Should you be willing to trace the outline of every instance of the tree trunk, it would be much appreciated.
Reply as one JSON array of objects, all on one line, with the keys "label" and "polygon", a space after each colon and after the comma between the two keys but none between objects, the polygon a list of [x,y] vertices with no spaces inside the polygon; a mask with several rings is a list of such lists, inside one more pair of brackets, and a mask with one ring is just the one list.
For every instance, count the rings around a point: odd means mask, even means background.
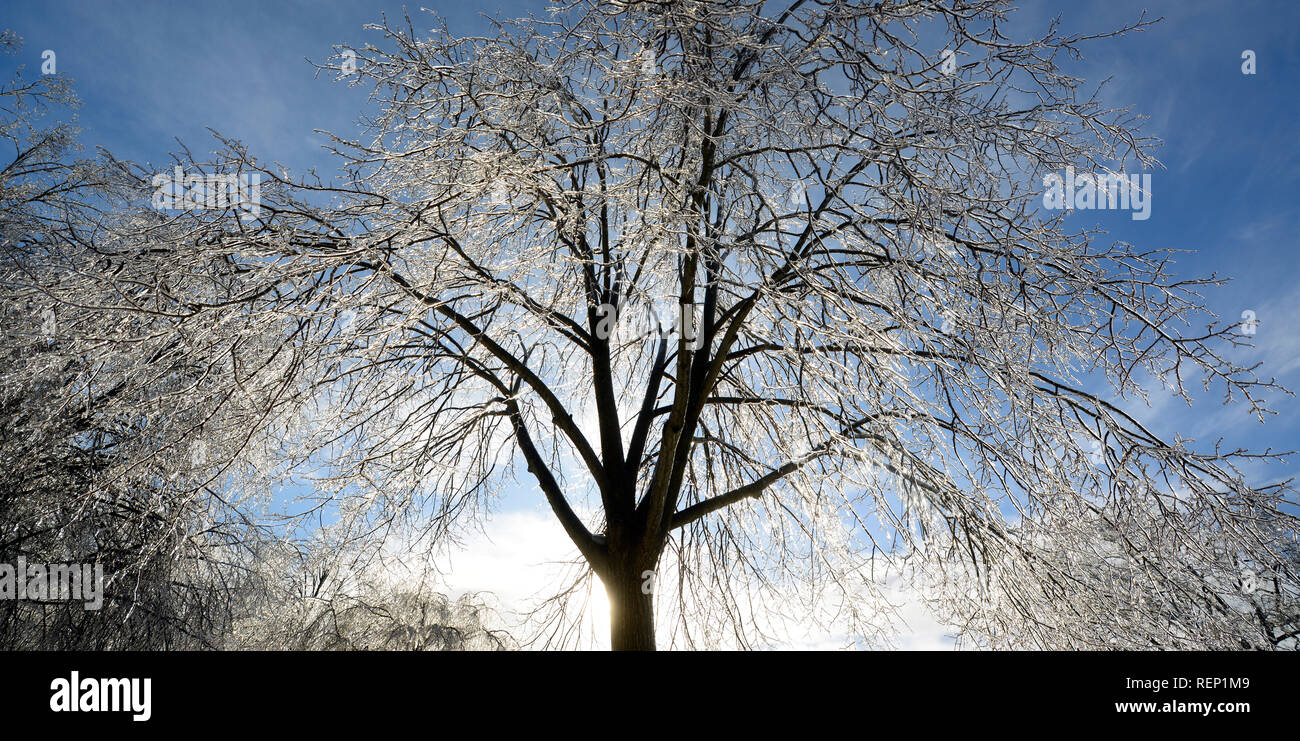
[{"label": "tree trunk", "polygon": [[652,583],[643,579],[640,573],[627,573],[612,574],[605,586],[610,607],[611,637],[611,648],[615,650],[654,651],[655,647]]}]

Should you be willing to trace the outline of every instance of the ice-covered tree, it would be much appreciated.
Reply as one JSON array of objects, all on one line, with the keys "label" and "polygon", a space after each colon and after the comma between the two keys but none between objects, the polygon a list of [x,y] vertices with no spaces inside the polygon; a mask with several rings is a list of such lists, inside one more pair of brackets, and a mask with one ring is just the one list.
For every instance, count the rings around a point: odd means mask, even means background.
[{"label": "ice-covered tree", "polygon": [[[208,163],[183,156],[177,165],[191,175],[261,175],[258,212],[226,207],[191,189],[187,210],[109,213],[79,240],[49,240],[61,263],[84,266],[44,291],[69,304],[147,320],[161,343],[180,336],[205,349],[205,384],[245,406],[221,428],[232,455],[250,450],[282,471],[313,470],[314,512],[330,512],[339,542],[379,538],[410,525],[418,542],[440,543],[488,512],[503,487],[520,478],[544,499],[610,598],[614,649],[765,643],[779,638],[783,618],[821,617],[863,641],[886,634],[889,584],[905,578],[922,590],[940,616],[980,643],[1045,646],[1222,646],[1241,633],[1238,613],[1207,609],[1188,622],[1174,614],[1202,596],[1209,562],[1277,563],[1294,538],[1295,502],[1289,485],[1247,482],[1239,463],[1273,455],[1157,437],[1115,400],[1143,398],[1147,379],[1189,399],[1185,385],[1202,381],[1263,418],[1273,383],[1228,359],[1241,327],[1212,320],[1198,291],[1219,281],[1173,276],[1168,252],[1109,242],[1042,207],[1044,175],[1157,167],[1136,115],[1108,107],[1062,67],[1090,41],[1144,28],[1146,21],[1094,36],[1049,28],[1033,39],[1008,36],[1006,1],[638,2],[575,2],[477,38],[384,23],[382,44],[343,52],[329,71],[375,90],[367,139],[332,139],[346,179],[293,179],[231,142]],[[1119,606],[1119,569],[1144,586]],[[145,168],[136,171],[143,200],[158,186]]]},{"label": "ice-covered tree", "polygon": [[479,594],[464,594],[454,600],[436,589],[437,576],[430,564],[369,557],[361,548],[339,553],[317,550],[300,552],[282,545],[259,552],[258,568],[268,588],[258,592],[241,592],[239,615],[223,648],[266,650],[420,650],[425,651],[504,650],[515,646],[513,638],[499,627],[501,620]]},{"label": "ice-covered tree", "polygon": [[[217,368],[215,361],[141,314],[104,309],[109,294],[79,285],[77,300],[60,302],[56,297],[65,282],[112,266],[94,255],[94,226],[111,213],[126,210],[133,180],[117,173],[111,161],[79,154],[75,123],[52,120],[77,105],[69,79],[43,74],[27,80],[22,69],[0,89],[0,139],[6,146],[0,177],[0,496],[0,562],[14,569],[21,558],[30,564],[98,563],[104,576],[99,610],[59,595],[0,601],[0,646],[7,649],[115,649],[211,648],[222,642],[234,618],[229,610],[237,590],[255,590],[249,548],[272,537],[217,491],[225,463],[219,443],[205,453],[204,421],[224,416],[217,395],[203,396],[203,377]],[[6,53],[18,53],[22,42],[13,32],[3,32],[0,43]],[[63,260],[71,251],[88,262]]]}]

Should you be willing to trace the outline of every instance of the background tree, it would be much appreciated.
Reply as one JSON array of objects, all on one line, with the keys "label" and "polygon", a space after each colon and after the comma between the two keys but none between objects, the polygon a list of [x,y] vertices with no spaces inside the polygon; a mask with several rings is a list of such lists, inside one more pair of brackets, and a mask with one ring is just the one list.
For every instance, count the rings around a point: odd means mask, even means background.
[{"label": "background tree", "polygon": [[[75,123],[48,120],[77,106],[70,79],[43,74],[28,82],[21,69],[0,91],[0,137],[11,150],[0,175],[0,443],[0,562],[13,566],[21,556],[30,564],[97,564],[103,568],[102,608],[88,611],[80,599],[0,600],[0,647],[7,649],[138,650],[216,648],[228,642],[239,601],[269,591],[254,554],[278,545],[278,535],[254,522],[221,479],[231,463],[222,442],[203,434],[204,422],[224,419],[235,405],[203,379],[223,362],[170,331],[160,331],[159,315],[133,311],[155,295],[149,286],[134,286],[119,294],[132,303],[131,311],[114,310],[104,292],[79,285],[81,301],[59,303],[45,288],[57,289],[69,276],[112,267],[95,253],[95,226],[127,207],[134,180],[119,173],[110,157],[80,157]],[[9,31],[0,34],[5,53],[18,54],[22,41]],[[71,248],[87,262],[62,261]],[[165,297],[151,304],[167,316]],[[221,358],[233,358],[231,347],[221,347]]]},{"label": "background tree", "polygon": [[317,552],[302,553],[282,547],[264,552],[258,562],[269,590],[242,594],[245,599],[226,648],[266,650],[507,650],[515,646],[511,635],[492,626],[500,624],[500,619],[478,594],[465,594],[454,601],[433,588],[436,575],[427,564],[414,565],[354,552],[325,562]]},{"label": "background tree", "polygon": [[[70,122],[47,123],[52,111],[67,111],[77,105],[69,79],[43,74],[27,82],[20,71],[0,91],[0,136],[11,151],[0,174],[0,294],[4,335],[0,342],[0,446],[0,561],[13,566],[21,555],[31,563],[100,563],[106,579],[101,610],[87,611],[80,600],[5,600],[0,605],[1,644],[8,649],[130,649],[210,646],[229,621],[222,596],[238,573],[229,558],[232,533],[172,477],[142,454],[158,441],[149,425],[160,408],[176,412],[155,396],[158,378],[179,369],[157,354],[156,374],[128,378],[118,373],[126,366],[138,371],[144,362],[122,363],[123,354],[103,351],[114,328],[90,314],[59,305],[37,288],[73,266],[52,267],[45,246],[57,240],[75,240],[101,209],[125,193],[101,160],[77,157],[77,128]],[[0,38],[6,54],[17,54],[22,40],[7,30]],[[73,325],[98,340],[75,346],[68,334]]]},{"label": "background tree", "polygon": [[[356,76],[373,83],[379,110],[366,141],[334,140],[348,184],[289,179],[229,141],[212,163],[181,158],[187,171],[262,174],[261,215],[226,209],[115,213],[89,244],[55,240],[63,264],[104,264],[42,289],[66,302],[165,317],[172,329],[215,351],[249,331],[264,362],[213,365],[213,388],[253,385],[244,417],[222,439],[281,461],[281,471],[313,470],[338,545],[396,534],[438,544],[484,513],[520,462],[610,599],[614,649],[656,647],[654,585],[673,645],[767,642],[764,620],[802,598],[827,606],[848,634],[870,640],[885,631],[884,585],[902,577],[922,587],[940,617],[988,644],[1097,647],[1123,642],[1219,648],[1238,634],[1238,618],[1210,609],[1175,627],[1176,615],[1207,588],[1210,541],[1237,562],[1282,563],[1281,579],[1296,579],[1281,551],[1294,541],[1295,503],[1289,483],[1250,485],[1237,465],[1276,455],[1162,440],[1115,404],[1150,376],[1187,399],[1186,383],[1199,379],[1263,418],[1272,384],[1225,357],[1242,333],[1209,317],[1198,291],[1218,280],[1174,277],[1167,252],[1109,243],[1040,208],[1044,174],[1157,166],[1132,114],[1106,107],[1056,64],[1088,41],[1144,28],[1145,19],[1111,33],[1005,37],[1006,2],[575,2],[543,18],[500,24],[492,38],[457,38],[444,25],[418,36],[411,23],[381,26],[386,44],[355,53]],[[1114,558],[1161,597],[1114,609],[1116,575],[1096,562]],[[618,328],[651,309],[680,329],[648,340]],[[137,170],[141,197],[150,192],[148,169]]]}]

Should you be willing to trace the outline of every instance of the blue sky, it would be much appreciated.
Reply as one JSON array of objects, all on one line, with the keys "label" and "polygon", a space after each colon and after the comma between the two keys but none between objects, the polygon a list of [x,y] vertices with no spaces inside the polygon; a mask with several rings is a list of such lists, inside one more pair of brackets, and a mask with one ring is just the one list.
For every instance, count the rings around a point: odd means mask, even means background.
[{"label": "blue sky", "polygon": [[[1012,30],[1041,29],[1058,13],[1066,31],[1102,31],[1137,19],[1142,8],[1165,21],[1139,34],[1085,45],[1085,58],[1067,68],[1092,83],[1111,77],[1102,99],[1151,116],[1144,131],[1166,142],[1156,153],[1166,169],[1153,172],[1152,216],[1140,222],[1123,212],[1089,211],[1070,216],[1073,227],[1097,223],[1111,232],[1105,239],[1196,251],[1178,258],[1177,273],[1186,276],[1214,273],[1235,279],[1225,288],[1208,290],[1208,303],[1226,321],[1235,321],[1248,309],[1260,320],[1254,348],[1240,351],[1235,357],[1265,362],[1262,372],[1300,390],[1300,250],[1293,225],[1300,221],[1300,3],[1285,1],[1040,2],[1023,0]],[[6,0],[1,26],[15,31],[26,40],[21,59],[0,61],[4,75],[21,62],[30,76],[40,70],[42,50],[54,50],[59,71],[73,78],[84,105],[77,115],[87,149],[101,145],[122,158],[165,167],[180,138],[198,154],[213,148],[207,127],[243,141],[263,161],[278,161],[296,173],[317,166],[326,179],[335,173],[316,128],[352,136],[369,91],[318,77],[306,58],[325,63],[335,45],[357,46],[380,37],[362,25],[402,15],[401,3],[305,2],[13,2]],[[1159,397],[1142,417],[1163,434],[1178,432],[1207,444],[1222,436],[1233,445],[1300,449],[1300,403],[1288,396],[1273,399],[1279,414],[1263,425],[1222,407],[1213,395],[1191,407]],[[487,31],[480,13],[508,17],[545,10],[545,3],[427,1],[456,31],[471,34]],[[538,512],[539,498],[526,489],[508,497],[504,510]],[[1255,52],[1256,75],[1242,74],[1242,51]],[[1286,477],[1298,466],[1274,466],[1268,478]],[[417,27],[429,25],[414,4],[409,8]]]}]

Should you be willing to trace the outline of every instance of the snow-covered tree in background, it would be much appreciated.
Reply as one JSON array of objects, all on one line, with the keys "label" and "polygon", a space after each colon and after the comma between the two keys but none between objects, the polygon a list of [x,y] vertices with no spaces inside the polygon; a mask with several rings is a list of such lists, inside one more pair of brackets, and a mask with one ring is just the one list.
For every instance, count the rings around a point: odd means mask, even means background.
[{"label": "snow-covered tree in background", "polygon": [[[0,135],[11,150],[0,175],[0,297],[4,298],[0,353],[0,562],[13,566],[21,556],[29,563],[98,563],[104,572],[103,605],[97,611],[57,598],[0,601],[3,647],[33,649],[120,649],[209,648],[219,645],[232,625],[230,606],[235,592],[260,589],[248,567],[249,547],[267,540],[270,535],[210,489],[220,448],[207,458],[188,449],[208,444],[191,434],[215,410],[191,391],[214,366],[212,360],[188,354],[182,340],[150,331],[147,319],[59,303],[39,287],[60,285],[70,274],[107,267],[108,262],[64,263],[60,244],[84,244],[82,232],[109,211],[126,207],[132,180],[116,176],[108,160],[77,156],[77,129],[71,122],[47,123],[48,117],[76,106],[69,79],[43,75],[28,82],[20,71],[0,92]],[[7,52],[16,54],[22,41],[7,31],[0,37]],[[88,292],[83,295],[94,305],[107,294]]]},{"label": "snow-covered tree in background", "polygon": [[371,558],[356,550],[341,554],[326,551],[331,560],[320,559],[321,552],[299,553],[283,547],[263,552],[257,566],[269,588],[262,592],[241,594],[240,611],[225,648],[268,650],[386,650],[423,651],[504,650],[516,646],[511,635],[494,627],[502,618],[478,594],[465,594],[454,600],[436,590],[436,576],[427,564],[408,564]]},{"label": "snow-covered tree in background", "polygon": [[[180,157],[185,172],[262,177],[260,209],[149,210],[152,171],[114,162],[117,176],[137,179],[137,206],[74,216],[34,237],[32,289],[90,324],[67,330],[87,357],[148,373],[160,351],[194,363],[167,378],[200,412],[156,415],[174,449],[205,436],[231,490],[253,491],[289,474],[310,477],[327,538],[341,549],[394,537],[436,548],[488,514],[504,486],[521,479],[542,496],[610,598],[613,648],[767,644],[790,622],[816,616],[868,644],[889,635],[889,585],[903,579],[919,588],[939,617],[982,646],[1195,648],[1274,644],[1244,600],[1224,601],[1226,574],[1254,567],[1294,585],[1295,500],[1289,484],[1249,483],[1238,466],[1263,454],[1160,439],[1114,401],[1143,397],[1142,378],[1157,378],[1186,398],[1185,384],[1202,380],[1263,419],[1274,384],[1226,358],[1243,333],[1208,316],[1198,291],[1219,281],[1173,277],[1169,252],[1101,241],[1041,207],[1043,175],[1157,166],[1129,111],[1109,109],[1057,66],[1090,40],[1141,29],[1145,22],[1090,38],[1051,28],[1034,40],[1004,36],[1008,2],[574,2],[477,38],[384,23],[382,45],[347,54],[339,76],[372,83],[379,110],[366,141],[333,140],[348,183],[293,179],[229,141],[211,162]],[[672,321],[673,333],[625,331],[641,316]]]}]

